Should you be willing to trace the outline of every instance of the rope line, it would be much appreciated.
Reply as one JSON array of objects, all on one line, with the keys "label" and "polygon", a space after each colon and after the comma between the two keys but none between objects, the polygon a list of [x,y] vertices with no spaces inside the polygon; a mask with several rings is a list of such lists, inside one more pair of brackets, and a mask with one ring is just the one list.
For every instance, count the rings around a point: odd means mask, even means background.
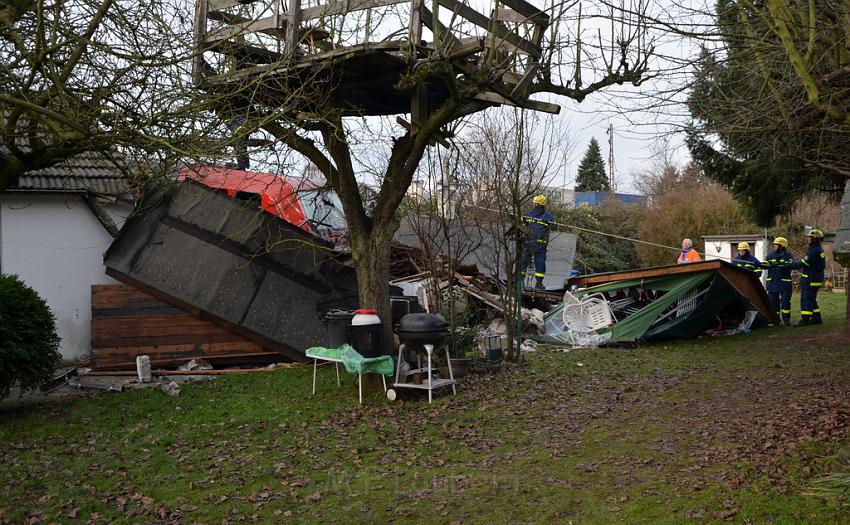
[{"label": "rope line", "polygon": [[[558,226],[601,235],[627,241],[651,246],[680,252],[682,248],[669,246],[642,240],[605,232],[557,222],[558,221],[550,221],[554,224]],[[498,210],[477,206],[473,206],[473,207],[487,211],[498,213],[502,213]],[[705,256],[709,255],[705,252],[700,252],[694,249],[699,254]],[[714,254],[713,257],[721,258],[715,255]]]}]

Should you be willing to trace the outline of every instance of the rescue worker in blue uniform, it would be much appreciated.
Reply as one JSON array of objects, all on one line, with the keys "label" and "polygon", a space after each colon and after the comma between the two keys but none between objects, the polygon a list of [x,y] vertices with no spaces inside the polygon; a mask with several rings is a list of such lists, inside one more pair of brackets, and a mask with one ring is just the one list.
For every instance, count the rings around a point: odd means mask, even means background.
[{"label": "rescue worker in blue uniform", "polygon": [[767,292],[772,305],[777,314],[785,325],[791,325],[791,305],[792,283],[790,264],[794,262],[793,256],[788,250],[788,240],[784,237],[776,237],[773,242],[773,250],[767,256],[762,265],[767,268]]},{"label": "rescue worker in blue uniform", "polygon": [[806,256],[802,259],[789,265],[789,269],[801,269],[800,285],[801,293],[801,320],[799,325],[803,326],[811,324],[822,324],[821,311],[817,302],[817,293],[824,283],[824,272],[826,264],[826,255],[821,245],[823,234],[819,229],[812,229],[808,235],[808,250]]},{"label": "rescue worker in blue uniform", "polygon": [[754,273],[760,278],[762,273],[761,262],[754,256],[750,252],[750,245],[746,242],[740,242],[738,245],[738,255],[733,259],[732,263],[736,266]]},{"label": "rescue worker in blue uniform", "polygon": [[523,223],[525,227],[525,235],[523,251],[523,269],[528,268],[529,259],[533,257],[535,271],[536,289],[544,289],[543,280],[545,276],[547,251],[550,231],[553,225],[554,218],[546,209],[546,196],[538,195],[533,198],[533,208],[523,214]]}]

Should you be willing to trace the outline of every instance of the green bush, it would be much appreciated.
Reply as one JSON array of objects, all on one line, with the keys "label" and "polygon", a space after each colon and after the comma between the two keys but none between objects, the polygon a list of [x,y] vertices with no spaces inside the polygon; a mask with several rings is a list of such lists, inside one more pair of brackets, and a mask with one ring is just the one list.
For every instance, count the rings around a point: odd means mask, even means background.
[{"label": "green bush", "polygon": [[477,328],[475,320],[475,313],[469,308],[463,311],[455,313],[447,317],[451,324],[449,336],[449,352],[452,358],[465,358],[474,353],[477,347]]},{"label": "green bush", "polygon": [[31,288],[22,282],[16,275],[0,275],[0,399],[8,396],[12,385],[16,383],[24,390],[34,390],[51,378],[61,359],[58,349],[60,340],[56,333],[55,319],[44,300]]},{"label": "green bush", "polygon": [[[623,205],[613,199],[601,207],[566,208],[553,210],[559,223],[567,225],[558,229],[578,235],[576,259],[574,266],[581,274],[585,274],[633,269],[640,266],[634,243],[608,236],[588,232],[587,230],[598,231],[635,239],[638,227],[643,218],[644,210],[643,206]],[[584,229],[579,231],[568,226],[574,226]]]}]

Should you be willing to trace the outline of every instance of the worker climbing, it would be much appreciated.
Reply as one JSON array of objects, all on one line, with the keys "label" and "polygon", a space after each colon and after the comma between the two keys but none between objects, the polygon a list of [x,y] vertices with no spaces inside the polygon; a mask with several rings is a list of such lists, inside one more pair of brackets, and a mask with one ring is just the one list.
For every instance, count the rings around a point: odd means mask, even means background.
[{"label": "worker climbing", "polygon": [[817,293],[824,283],[824,272],[826,265],[826,255],[821,245],[821,241],[824,235],[821,230],[813,229],[808,233],[808,252],[801,260],[788,265],[788,269],[803,269],[800,278],[801,300],[801,317],[800,326],[812,324],[822,324],[821,310],[817,302]]},{"label": "worker climbing", "polygon": [[776,237],[773,242],[773,250],[767,256],[761,267],[767,268],[767,291],[771,304],[784,325],[791,326],[791,305],[792,283],[790,266],[794,261],[788,249],[788,240],[784,237]]},{"label": "worker climbing", "polygon": [[750,245],[746,242],[740,242],[738,245],[738,255],[733,259],[732,263],[738,267],[752,272],[760,277],[762,272],[761,263],[757,258],[750,253]]},{"label": "worker climbing", "polygon": [[527,269],[532,257],[534,264],[535,288],[539,290],[545,289],[543,282],[546,270],[546,261],[550,230],[554,222],[554,218],[546,209],[546,196],[538,195],[533,198],[533,208],[523,214],[523,222],[525,231],[522,257],[523,269]]}]

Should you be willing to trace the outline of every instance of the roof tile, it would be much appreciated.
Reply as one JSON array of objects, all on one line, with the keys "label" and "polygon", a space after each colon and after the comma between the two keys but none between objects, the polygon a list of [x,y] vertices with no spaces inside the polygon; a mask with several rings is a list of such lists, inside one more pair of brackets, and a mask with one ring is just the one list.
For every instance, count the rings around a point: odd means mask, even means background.
[{"label": "roof tile", "polygon": [[116,195],[130,191],[130,182],[126,173],[117,167],[125,160],[123,156],[117,153],[113,153],[112,158],[108,159],[97,153],[90,152],[81,154],[59,164],[44,169],[27,172],[19,176],[17,183],[8,189],[12,190],[47,191],[66,191],[70,192],[85,191],[103,195]]}]

